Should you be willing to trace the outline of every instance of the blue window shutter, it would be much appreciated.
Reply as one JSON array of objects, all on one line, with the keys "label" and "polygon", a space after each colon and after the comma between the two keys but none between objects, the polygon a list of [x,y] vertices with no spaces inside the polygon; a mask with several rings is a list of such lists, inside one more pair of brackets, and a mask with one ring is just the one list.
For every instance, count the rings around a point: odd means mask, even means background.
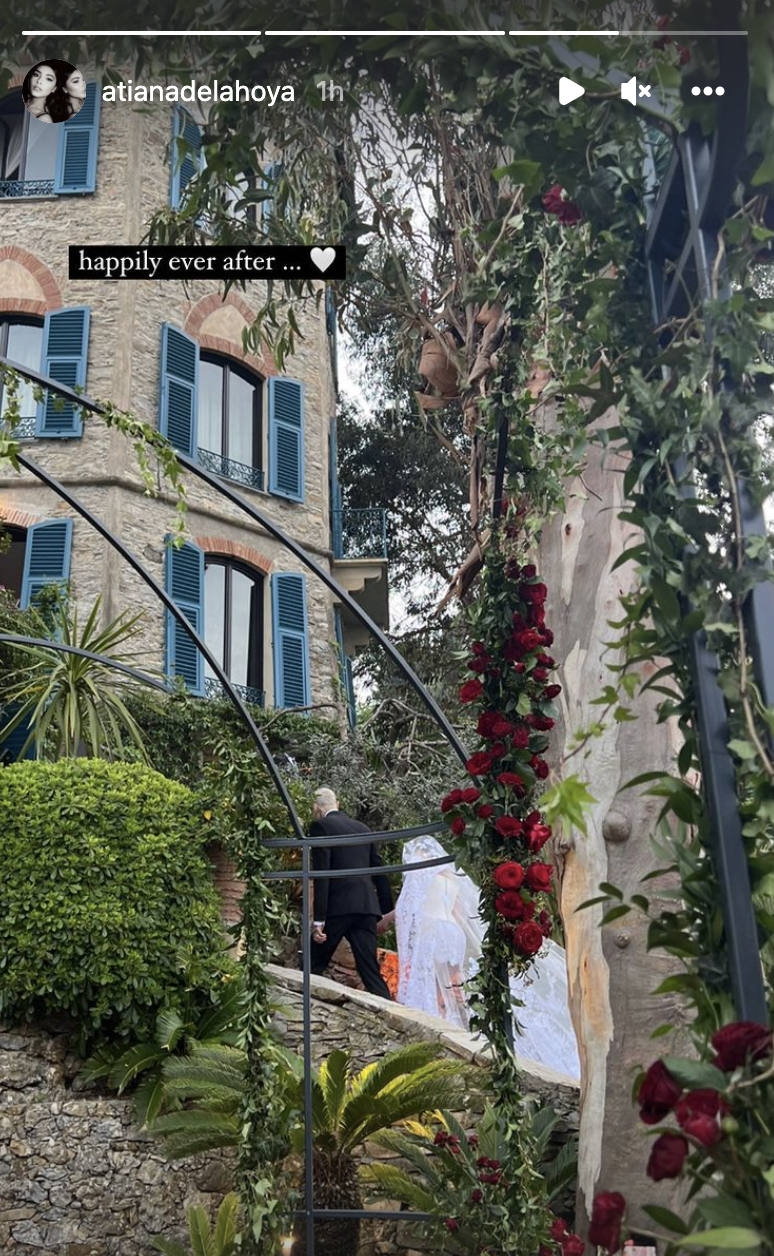
[{"label": "blue window shutter", "polygon": [[[90,309],[86,307],[72,307],[45,315],[41,368],[41,372],[72,388],[85,386],[86,381],[90,319]],[[53,394],[47,394],[45,400],[37,405],[35,433],[37,437],[54,438],[74,438],[82,435],[82,416],[73,402],[62,402]]]},{"label": "blue window shutter", "polygon": [[162,329],[159,429],[178,451],[195,458],[197,450],[197,395],[199,364],[199,346],[193,339],[169,324],[163,324]]},{"label": "blue window shutter", "polygon": [[335,627],[339,658],[339,668],[340,678],[347,706],[347,717],[349,726],[354,729],[356,725],[356,706],[351,658],[346,655],[345,649],[341,608],[337,606],[334,610]]},{"label": "blue window shutter", "polygon": [[[25,718],[6,739],[0,740],[0,763],[10,763],[25,760],[31,760],[37,758],[35,742],[31,741],[22,756],[21,752],[30,734],[31,729],[29,719]],[[20,704],[14,703],[0,711],[0,732],[12,720]]]},{"label": "blue window shutter", "polygon": [[268,379],[269,473],[269,492],[300,502],[304,500],[304,390],[301,382],[282,376],[275,376]]},{"label": "blue window shutter", "polygon": [[181,208],[186,188],[200,171],[203,159],[201,130],[187,110],[177,105],[173,111],[173,133],[171,153],[171,171],[170,204],[173,209]]},{"label": "blue window shutter", "polygon": [[86,85],[86,95],[84,103],[79,111],[60,126],[54,181],[54,192],[59,193],[79,193],[95,191],[101,97],[98,83],[91,82]]},{"label": "blue window shutter", "polygon": [[309,649],[306,604],[305,576],[293,573],[277,573],[272,576],[272,607],[275,707],[280,708],[310,705]]},{"label": "blue window shutter", "polygon": [[338,471],[337,420],[334,415],[330,420],[329,433],[329,480],[330,502],[331,539],[333,554],[335,558],[341,557],[343,552],[342,537],[342,502]]},{"label": "blue window shutter", "polygon": [[[165,569],[165,585],[166,591],[200,636],[203,632],[204,616],[204,552],[194,544],[187,542],[180,548],[167,543]],[[183,626],[166,610],[166,648],[165,671],[167,675],[182,678],[191,693],[202,697],[204,690],[204,660],[198,648]]]},{"label": "blue window shutter", "polygon": [[27,530],[20,604],[22,609],[27,609],[43,588],[54,583],[65,585],[69,579],[73,523],[71,519],[56,519],[33,525]]}]

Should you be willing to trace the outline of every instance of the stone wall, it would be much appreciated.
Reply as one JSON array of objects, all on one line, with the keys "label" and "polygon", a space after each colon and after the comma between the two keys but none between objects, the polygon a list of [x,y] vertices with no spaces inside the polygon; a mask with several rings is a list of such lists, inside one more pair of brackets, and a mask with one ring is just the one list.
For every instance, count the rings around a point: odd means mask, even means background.
[{"label": "stone wall", "polygon": [[[185,1208],[200,1201],[212,1212],[232,1183],[230,1156],[226,1153],[201,1156],[173,1166],[158,1153],[157,1145],[133,1126],[131,1101],[103,1095],[79,1082],[79,1065],[63,1033],[34,1029],[0,1030],[0,1252],[23,1256],[149,1256],[154,1236],[184,1240]],[[312,1009],[313,1056],[316,1062],[338,1046],[349,1050],[357,1067],[416,1040],[439,1041],[444,1054],[484,1066],[488,1055],[479,1039],[447,1027],[443,1021],[315,976]],[[564,1141],[578,1126],[578,1089],[573,1080],[544,1066],[523,1060],[527,1089],[539,1104],[550,1104],[560,1117],[558,1139]],[[302,1028],[301,972],[271,967],[277,1005],[276,1026],[291,1049],[300,1049]],[[390,1256],[420,1247],[409,1226],[396,1227],[375,1222],[364,1225],[361,1256]]]}]

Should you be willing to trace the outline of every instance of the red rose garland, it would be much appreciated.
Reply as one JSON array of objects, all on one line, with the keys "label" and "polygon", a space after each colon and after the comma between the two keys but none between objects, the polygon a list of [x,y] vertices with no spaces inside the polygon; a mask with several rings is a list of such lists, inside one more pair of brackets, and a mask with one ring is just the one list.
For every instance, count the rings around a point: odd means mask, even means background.
[{"label": "red rose garland", "polygon": [[[469,828],[476,839],[483,836],[498,864],[493,870],[490,888],[502,935],[508,939],[516,955],[526,962],[537,953],[553,929],[550,917],[539,897],[550,892],[552,867],[539,859],[541,849],[553,834],[535,806],[535,794],[550,772],[543,756],[548,744],[547,734],[554,726],[551,703],[561,691],[561,685],[548,682],[557,662],[546,652],[553,642],[553,634],[545,623],[546,584],[538,579],[536,567],[507,558],[503,564],[505,601],[498,601],[498,624],[490,640],[475,640],[466,666],[475,676],[463,683],[458,693],[462,703],[481,705],[476,727],[483,744],[467,760],[467,772],[478,780],[478,788],[454,789],[441,801],[441,811],[454,837],[461,838]],[[508,507],[505,536],[515,535],[518,512]]]}]

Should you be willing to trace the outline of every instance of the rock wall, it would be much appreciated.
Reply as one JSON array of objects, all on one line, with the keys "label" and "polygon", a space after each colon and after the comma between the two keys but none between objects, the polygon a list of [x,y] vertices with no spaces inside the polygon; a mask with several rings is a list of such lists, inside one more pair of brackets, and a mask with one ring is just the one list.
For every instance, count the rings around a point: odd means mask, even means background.
[{"label": "rock wall", "polygon": [[[212,1213],[233,1182],[230,1154],[218,1153],[171,1165],[158,1153],[157,1145],[133,1125],[131,1101],[103,1095],[79,1081],[79,1063],[62,1032],[27,1028],[4,1031],[0,1026],[0,1252],[23,1256],[150,1256],[154,1236],[185,1240],[185,1209],[193,1203],[203,1203]],[[320,978],[313,978],[312,1028],[314,1057],[317,1062],[336,1047],[346,1047],[359,1066],[417,1039],[439,1042],[445,1054],[485,1066],[487,1054],[483,1044],[468,1034],[449,1029],[443,1021]],[[562,1120],[557,1135],[562,1142],[578,1125],[578,1090],[571,1078],[523,1060],[528,1091],[540,1103],[550,1103]],[[297,971],[271,967],[277,1002],[277,1028],[291,1048],[300,1049],[302,1031],[301,974]],[[409,1226],[393,1227],[375,1222],[364,1225],[361,1256],[384,1256],[420,1247]]]}]

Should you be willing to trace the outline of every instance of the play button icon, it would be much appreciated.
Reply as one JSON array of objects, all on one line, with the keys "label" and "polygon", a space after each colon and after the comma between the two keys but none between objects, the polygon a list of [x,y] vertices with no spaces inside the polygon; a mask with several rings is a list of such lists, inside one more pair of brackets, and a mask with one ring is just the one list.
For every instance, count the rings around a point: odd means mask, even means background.
[{"label": "play button icon", "polygon": [[558,95],[560,105],[566,105],[582,96],[585,92],[585,88],[568,78],[563,76],[559,81]]}]

